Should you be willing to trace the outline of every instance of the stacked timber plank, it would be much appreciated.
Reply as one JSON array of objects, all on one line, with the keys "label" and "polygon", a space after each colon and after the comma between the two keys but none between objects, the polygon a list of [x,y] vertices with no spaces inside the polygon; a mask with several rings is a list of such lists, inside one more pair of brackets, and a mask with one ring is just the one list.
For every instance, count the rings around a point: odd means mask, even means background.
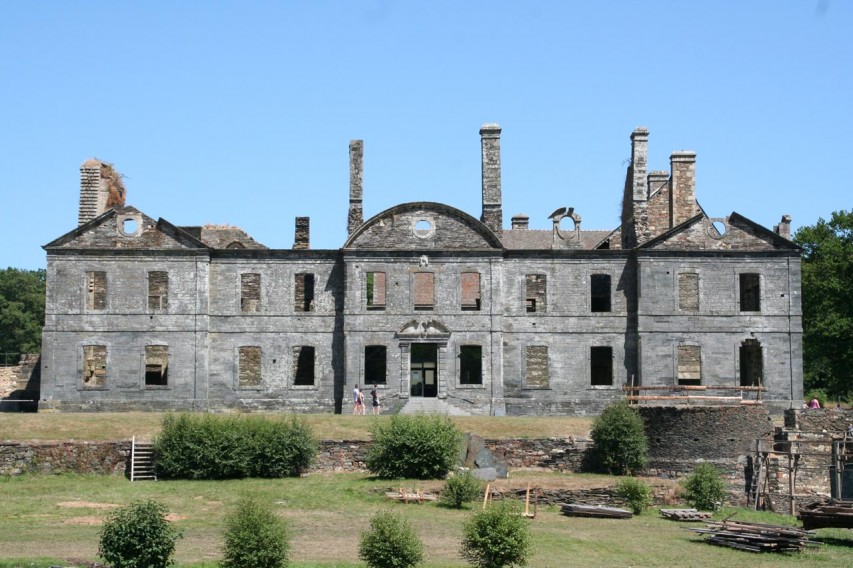
[{"label": "stacked timber plank", "polygon": [[708,512],[700,511],[696,509],[689,508],[687,509],[661,509],[660,513],[663,517],[671,520],[684,522],[697,521],[703,521],[711,518],[712,513]]},{"label": "stacked timber plank", "polygon": [[853,529],[853,501],[833,500],[828,501],[818,502],[803,508],[799,511],[798,518],[802,521],[804,528],[809,530],[821,528],[846,528]]},{"label": "stacked timber plank", "polygon": [[819,543],[809,540],[810,532],[795,527],[739,522],[728,520],[708,523],[704,529],[692,528],[688,530],[711,536],[705,540],[712,544],[753,552],[796,552],[801,551],[808,546],[819,546]]},{"label": "stacked timber plank", "polygon": [[562,513],[567,516],[579,517],[602,518],[611,518],[618,519],[631,518],[633,515],[631,511],[619,508],[583,505],[574,503],[561,504]]}]

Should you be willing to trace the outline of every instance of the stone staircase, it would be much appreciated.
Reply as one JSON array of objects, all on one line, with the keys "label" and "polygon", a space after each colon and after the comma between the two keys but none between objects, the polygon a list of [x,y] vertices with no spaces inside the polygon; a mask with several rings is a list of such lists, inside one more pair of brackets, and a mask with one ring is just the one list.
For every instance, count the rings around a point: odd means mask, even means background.
[{"label": "stone staircase", "polygon": [[146,442],[137,441],[134,435],[132,440],[130,474],[130,481],[145,480],[156,480],[155,463],[154,459],[153,444]]},{"label": "stone staircase", "polygon": [[407,402],[400,410],[400,414],[415,414],[419,413],[428,414],[437,414],[453,416],[470,416],[471,413],[457,407],[442,399],[430,397],[410,397]]}]

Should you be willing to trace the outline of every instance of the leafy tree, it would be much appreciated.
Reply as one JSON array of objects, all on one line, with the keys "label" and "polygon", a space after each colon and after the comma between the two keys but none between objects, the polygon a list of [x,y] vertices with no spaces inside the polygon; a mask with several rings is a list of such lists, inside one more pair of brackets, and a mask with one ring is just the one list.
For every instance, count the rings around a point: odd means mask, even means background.
[{"label": "leafy tree", "polygon": [[644,467],[648,459],[648,443],[643,420],[639,413],[624,401],[609,405],[594,421],[590,435],[593,441],[592,458],[596,465],[609,473],[621,475],[632,474]]},{"label": "leafy tree", "polygon": [[471,564],[480,568],[499,568],[513,566],[525,566],[531,551],[531,541],[529,521],[521,515],[514,504],[510,502],[502,502],[476,513],[464,524],[461,554]]},{"label": "leafy tree", "polygon": [[370,528],[361,535],[359,546],[359,556],[371,568],[408,568],[416,566],[423,561],[424,549],[423,543],[409,524],[400,514],[389,511],[380,511],[373,516],[370,521]]},{"label": "leafy tree", "polygon": [[174,563],[172,557],[177,539],[181,538],[181,532],[174,528],[166,518],[166,506],[155,501],[149,500],[134,502],[127,506],[119,509],[109,515],[102,529],[98,554],[113,568],[166,568]]},{"label": "leafy tree", "polygon": [[801,227],[794,236],[794,242],[803,248],[802,259],[802,294],[804,338],[804,380],[806,389],[823,389],[833,398],[847,398],[853,395],[853,301],[853,211],[835,211],[828,222],[821,218],[812,226]]},{"label": "leafy tree", "polygon": [[399,478],[436,479],[444,477],[457,460],[462,438],[459,430],[449,418],[444,416],[417,414],[419,415],[393,415],[388,422],[378,421],[370,428],[373,441],[367,451],[366,462],[368,469],[379,477],[388,479]]},{"label": "leafy tree", "polygon": [[682,482],[683,490],[683,495],[687,503],[699,510],[708,511],[715,511],[720,509],[725,502],[726,492],[725,484],[719,471],[712,465],[708,463],[700,463],[695,467],[693,472]]},{"label": "leafy tree", "polygon": [[41,269],[33,271],[8,268],[0,271],[0,353],[39,353],[41,344],[41,334],[44,323],[45,299],[45,270]]},{"label": "leafy tree", "polygon": [[277,516],[270,504],[251,497],[240,498],[235,509],[227,516],[223,547],[223,560],[220,565],[224,568],[285,568],[288,564],[288,555],[290,547],[290,536],[286,522]]},{"label": "leafy tree", "polygon": [[483,482],[475,477],[469,470],[464,472],[452,475],[447,479],[440,495],[440,502],[447,507],[460,509],[467,503],[475,500],[482,496],[483,490]]}]

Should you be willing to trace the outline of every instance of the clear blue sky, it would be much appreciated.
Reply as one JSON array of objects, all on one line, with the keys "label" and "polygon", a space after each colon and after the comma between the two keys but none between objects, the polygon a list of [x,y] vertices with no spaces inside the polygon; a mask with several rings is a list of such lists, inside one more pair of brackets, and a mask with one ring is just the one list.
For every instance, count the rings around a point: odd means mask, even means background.
[{"label": "clear blue sky", "polygon": [[292,247],[295,216],[311,216],[311,248],[339,248],[346,238],[349,139],[365,140],[365,218],[398,203],[423,200],[443,202],[480,217],[479,126],[488,121],[502,124],[504,223],[515,213],[529,214],[532,228],[549,228],[548,214],[560,206],[573,206],[583,218],[582,229],[616,228],[633,127],[650,128],[650,169],[668,169],[670,152],[685,149],[697,151],[697,196],[708,214],[715,217],[737,212],[771,228],[785,212],[793,216],[793,229],[853,205],[850,168],[853,156],[853,1],[801,0],[685,2],[459,1],[124,2],[4,1],[0,21],[0,212],[0,267],[39,268],[46,264],[42,245],[76,227],[80,163],[93,156],[112,163],[126,176],[128,204],[179,225],[233,224],[271,248]]}]

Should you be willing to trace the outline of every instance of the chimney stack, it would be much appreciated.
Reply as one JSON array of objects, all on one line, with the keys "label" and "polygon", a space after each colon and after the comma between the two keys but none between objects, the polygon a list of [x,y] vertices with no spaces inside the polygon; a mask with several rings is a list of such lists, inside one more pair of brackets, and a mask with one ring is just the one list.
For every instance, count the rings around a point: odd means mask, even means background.
[{"label": "chimney stack", "polygon": [[485,124],[480,128],[481,142],[482,172],[482,210],[481,221],[500,237],[502,233],[502,207],[501,184],[500,140],[501,128],[498,124]]},{"label": "chimney stack", "polygon": [[348,218],[348,235],[352,235],[363,223],[363,140],[351,140],[349,145],[350,161],[350,194]]},{"label": "chimney stack", "polygon": [[512,230],[528,230],[529,226],[529,216],[525,214],[518,214],[511,217]]},{"label": "chimney stack", "polygon": [[631,161],[632,177],[632,192],[634,201],[646,201],[649,195],[646,175],[647,167],[649,130],[644,127],[638,127],[631,133],[632,149],[632,157]]},{"label": "chimney stack", "polygon": [[779,224],[774,227],[774,231],[780,236],[788,240],[791,238],[790,227],[792,219],[791,215],[783,215]]},{"label": "chimney stack", "polygon": [[80,168],[80,195],[78,217],[78,226],[86,223],[102,214],[112,207],[123,207],[125,203],[125,189],[121,181],[121,177],[110,164],[105,163],[93,158],[83,163]]},{"label": "chimney stack", "polygon": [[695,192],[695,173],[696,153],[692,151],[678,151],[671,154],[671,177],[670,208],[670,227],[674,227],[684,222],[699,213]]},{"label": "chimney stack", "polygon": [[310,250],[310,217],[295,217],[295,236],[293,248],[295,250]]}]

